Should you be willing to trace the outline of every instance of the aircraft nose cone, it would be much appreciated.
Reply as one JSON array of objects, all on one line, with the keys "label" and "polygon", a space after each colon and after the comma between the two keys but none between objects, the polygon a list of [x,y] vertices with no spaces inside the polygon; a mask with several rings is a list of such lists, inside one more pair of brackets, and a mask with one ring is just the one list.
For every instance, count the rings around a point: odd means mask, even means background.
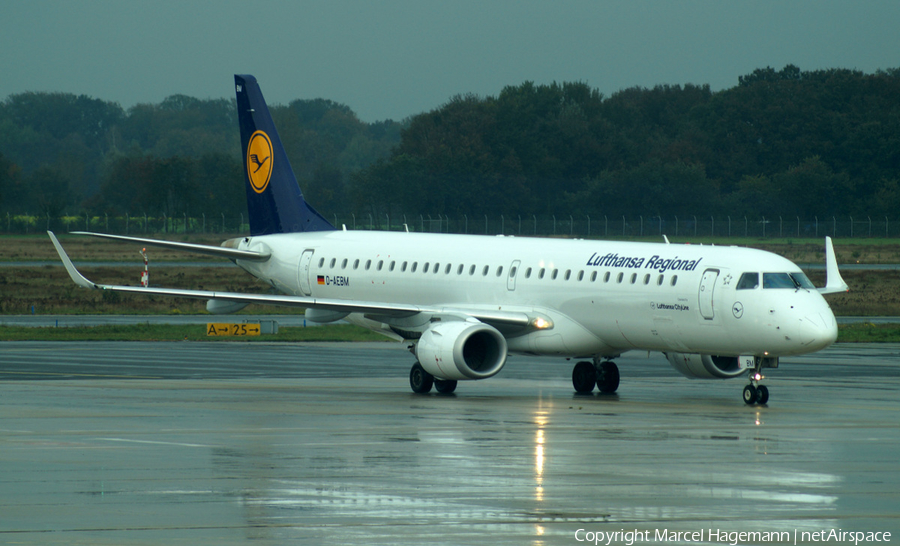
[{"label": "aircraft nose cone", "polygon": [[832,313],[828,312],[827,315],[823,313],[817,313],[806,316],[801,319],[801,342],[804,347],[810,351],[816,351],[829,346],[836,341],[838,332],[837,323]]}]

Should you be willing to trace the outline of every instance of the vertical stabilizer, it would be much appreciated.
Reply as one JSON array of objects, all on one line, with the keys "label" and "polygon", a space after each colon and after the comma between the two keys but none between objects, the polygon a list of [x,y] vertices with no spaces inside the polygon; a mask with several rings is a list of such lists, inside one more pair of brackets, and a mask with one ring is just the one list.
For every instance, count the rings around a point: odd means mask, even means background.
[{"label": "vertical stabilizer", "polygon": [[326,231],[336,229],[304,200],[295,176],[290,165],[256,79],[250,75],[235,75],[235,84],[251,235],[313,231]]}]

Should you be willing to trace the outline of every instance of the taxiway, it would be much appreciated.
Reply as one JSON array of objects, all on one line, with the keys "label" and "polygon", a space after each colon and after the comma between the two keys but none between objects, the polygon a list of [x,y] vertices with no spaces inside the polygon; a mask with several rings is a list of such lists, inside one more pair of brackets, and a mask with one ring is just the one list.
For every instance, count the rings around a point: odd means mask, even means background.
[{"label": "taxiway", "polygon": [[744,380],[693,382],[677,375],[659,354],[633,353],[618,359],[623,381],[617,396],[574,396],[570,381],[571,363],[559,359],[513,357],[497,378],[461,383],[455,395],[411,395],[406,379],[413,357],[398,344],[102,343],[3,342],[0,349],[0,542],[33,544],[349,544],[579,544],[586,532],[679,530],[768,531],[823,530],[900,532],[900,374],[898,345],[838,345],[815,355],[785,359],[766,381],[773,395],[767,407],[746,407],[739,396]]}]

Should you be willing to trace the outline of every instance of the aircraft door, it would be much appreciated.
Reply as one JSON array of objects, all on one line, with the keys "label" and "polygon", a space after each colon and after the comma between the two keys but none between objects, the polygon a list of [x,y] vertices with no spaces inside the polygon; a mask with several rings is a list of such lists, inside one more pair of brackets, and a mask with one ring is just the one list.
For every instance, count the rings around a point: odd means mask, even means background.
[{"label": "aircraft door", "polygon": [[699,288],[699,304],[700,312],[704,319],[711,320],[714,318],[714,290],[719,271],[715,269],[707,269],[703,274]]},{"label": "aircraft door", "polygon": [[507,285],[508,291],[515,291],[516,285],[516,279],[521,262],[520,260],[516,260],[512,262],[510,267],[507,281]]},{"label": "aircraft door", "polygon": [[299,262],[298,279],[298,283],[302,294],[307,296],[311,295],[310,274],[310,268],[314,250],[307,249],[302,254]]}]

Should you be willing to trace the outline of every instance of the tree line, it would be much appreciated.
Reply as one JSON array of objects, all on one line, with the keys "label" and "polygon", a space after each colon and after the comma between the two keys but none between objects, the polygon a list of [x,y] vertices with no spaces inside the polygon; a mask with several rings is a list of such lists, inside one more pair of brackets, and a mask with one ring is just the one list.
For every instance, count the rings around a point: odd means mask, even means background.
[{"label": "tree line", "polygon": [[[529,82],[503,88],[497,96],[459,95],[431,111],[397,122],[362,123],[349,107],[325,99],[301,100],[269,107],[305,196],[325,215],[349,213],[378,215],[423,214],[556,214],[660,215],[725,214],[760,216],[896,215],[900,186],[900,68],[868,73],[842,69],[804,71],[790,64],[779,71],[769,67],[739,77],[737,86],[713,93],[707,85],[661,85],[651,88],[629,88],[606,96],[581,81],[539,85]],[[234,214],[245,210],[235,100],[202,100],[177,94],[158,104],[141,104],[125,110],[115,103],[62,93],[25,93],[9,96],[0,106],[0,211],[27,212],[51,216],[82,211],[92,214]]]},{"label": "tree line", "polygon": [[[125,110],[116,103],[64,93],[29,92],[10,96],[0,104],[0,212],[17,214],[28,213],[39,217],[148,215],[155,216],[237,216],[246,210],[236,108],[234,99],[203,100],[176,94],[157,104],[139,104]],[[347,203],[346,181],[354,173],[385,157],[400,140],[401,122],[388,121],[363,124],[349,107],[324,99],[290,101],[288,105],[269,106],[300,185],[311,200],[326,209],[339,209]]]}]

